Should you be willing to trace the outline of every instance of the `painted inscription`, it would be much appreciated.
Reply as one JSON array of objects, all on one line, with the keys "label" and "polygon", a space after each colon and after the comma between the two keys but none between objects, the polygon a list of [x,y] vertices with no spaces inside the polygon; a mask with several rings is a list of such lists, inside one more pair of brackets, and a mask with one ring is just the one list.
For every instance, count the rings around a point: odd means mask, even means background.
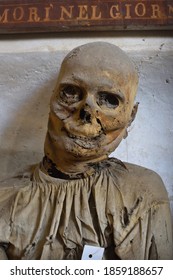
[{"label": "painted inscription", "polygon": [[75,0],[69,1],[37,1],[32,0],[30,1],[13,0],[9,1],[0,1],[0,33],[19,31],[17,32],[32,31],[46,31],[50,30],[55,31],[82,30],[90,30],[100,28],[100,30],[109,29],[141,29],[139,28],[148,29],[158,27],[173,27],[173,1],[159,0],[111,0],[97,1],[93,0],[87,1],[83,0],[79,1]]}]

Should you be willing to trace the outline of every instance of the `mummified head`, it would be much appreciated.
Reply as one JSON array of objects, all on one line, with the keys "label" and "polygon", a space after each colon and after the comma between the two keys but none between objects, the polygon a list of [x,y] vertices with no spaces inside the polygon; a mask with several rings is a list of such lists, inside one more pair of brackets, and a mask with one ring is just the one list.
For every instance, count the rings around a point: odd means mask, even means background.
[{"label": "mummified head", "polygon": [[68,163],[73,162],[74,165],[83,161],[98,161],[106,157],[115,149],[126,134],[126,130],[134,118],[137,107],[134,103],[134,99],[137,91],[138,77],[134,66],[126,54],[119,48],[112,44],[100,42],[83,45],[72,50],[65,58],[62,64],[55,89],[51,101],[51,107],[48,126],[48,131],[45,143],[45,153],[58,167],[62,171]]}]

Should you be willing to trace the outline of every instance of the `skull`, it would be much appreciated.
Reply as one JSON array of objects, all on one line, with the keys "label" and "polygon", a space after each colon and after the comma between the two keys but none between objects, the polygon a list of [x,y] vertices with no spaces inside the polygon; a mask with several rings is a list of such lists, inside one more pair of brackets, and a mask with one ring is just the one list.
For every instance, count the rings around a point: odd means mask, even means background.
[{"label": "skull", "polygon": [[55,89],[51,101],[51,106],[49,118],[48,129],[45,144],[45,153],[56,165],[61,171],[72,172],[77,169],[80,163],[85,162],[97,162],[108,157],[109,154],[118,146],[122,139],[126,135],[126,131],[133,119],[137,109],[137,105],[134,105],[134,99],[136,94],[138,79],[136,71],[132,63],[126,54],[116,46],[108,43],[98,42],[96,43],[90,43],[76,48],[67,55],[62,64]]}]

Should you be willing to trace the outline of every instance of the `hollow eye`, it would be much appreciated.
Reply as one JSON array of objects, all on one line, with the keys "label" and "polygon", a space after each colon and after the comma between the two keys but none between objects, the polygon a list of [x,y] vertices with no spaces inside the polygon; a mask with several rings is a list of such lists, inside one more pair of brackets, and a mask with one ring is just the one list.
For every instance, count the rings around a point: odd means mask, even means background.
[{"label": "hollow eye", "polygon": [[63,102],[68,104],[68,105],[78,102],[82,99],[82,91],[79,87],[72,85],[63,85],[60,89],[60,94],[59,92],[60,97]]},{"label": "hollow eye", "polygon": [[109,108],[113,108],[115,109],[119,104],[119,100],[117,96],[115,94],[107,92],[99,92],[98,97],[98,98],[97,102],[99,106],[107,106]]}]

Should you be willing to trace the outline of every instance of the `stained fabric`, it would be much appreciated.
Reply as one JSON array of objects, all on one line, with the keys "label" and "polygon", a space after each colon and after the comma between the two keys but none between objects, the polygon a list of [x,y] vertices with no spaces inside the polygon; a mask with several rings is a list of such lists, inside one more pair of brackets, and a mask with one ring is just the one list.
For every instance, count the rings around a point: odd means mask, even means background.
[{"label": "stained fabric", "polygon": [[0,187],[0,239],[1,249],[6,252],[8,259],[81,259],[84,244],[105,247],[104,259],[173,259],[172,252],[171,218],[170,213],[169,202],[165,188],[159,176],[152,171],[132,164],[123,164],[115,159],[110,159],[102,162],[102,168],[100,168],[91,176],[85,178],[72,180],[66,180],[54,178],[46,174],[41,170],[39,164],[35,169],[32,180],[24,178],[22,179],[13,179],[6,182]]}]

